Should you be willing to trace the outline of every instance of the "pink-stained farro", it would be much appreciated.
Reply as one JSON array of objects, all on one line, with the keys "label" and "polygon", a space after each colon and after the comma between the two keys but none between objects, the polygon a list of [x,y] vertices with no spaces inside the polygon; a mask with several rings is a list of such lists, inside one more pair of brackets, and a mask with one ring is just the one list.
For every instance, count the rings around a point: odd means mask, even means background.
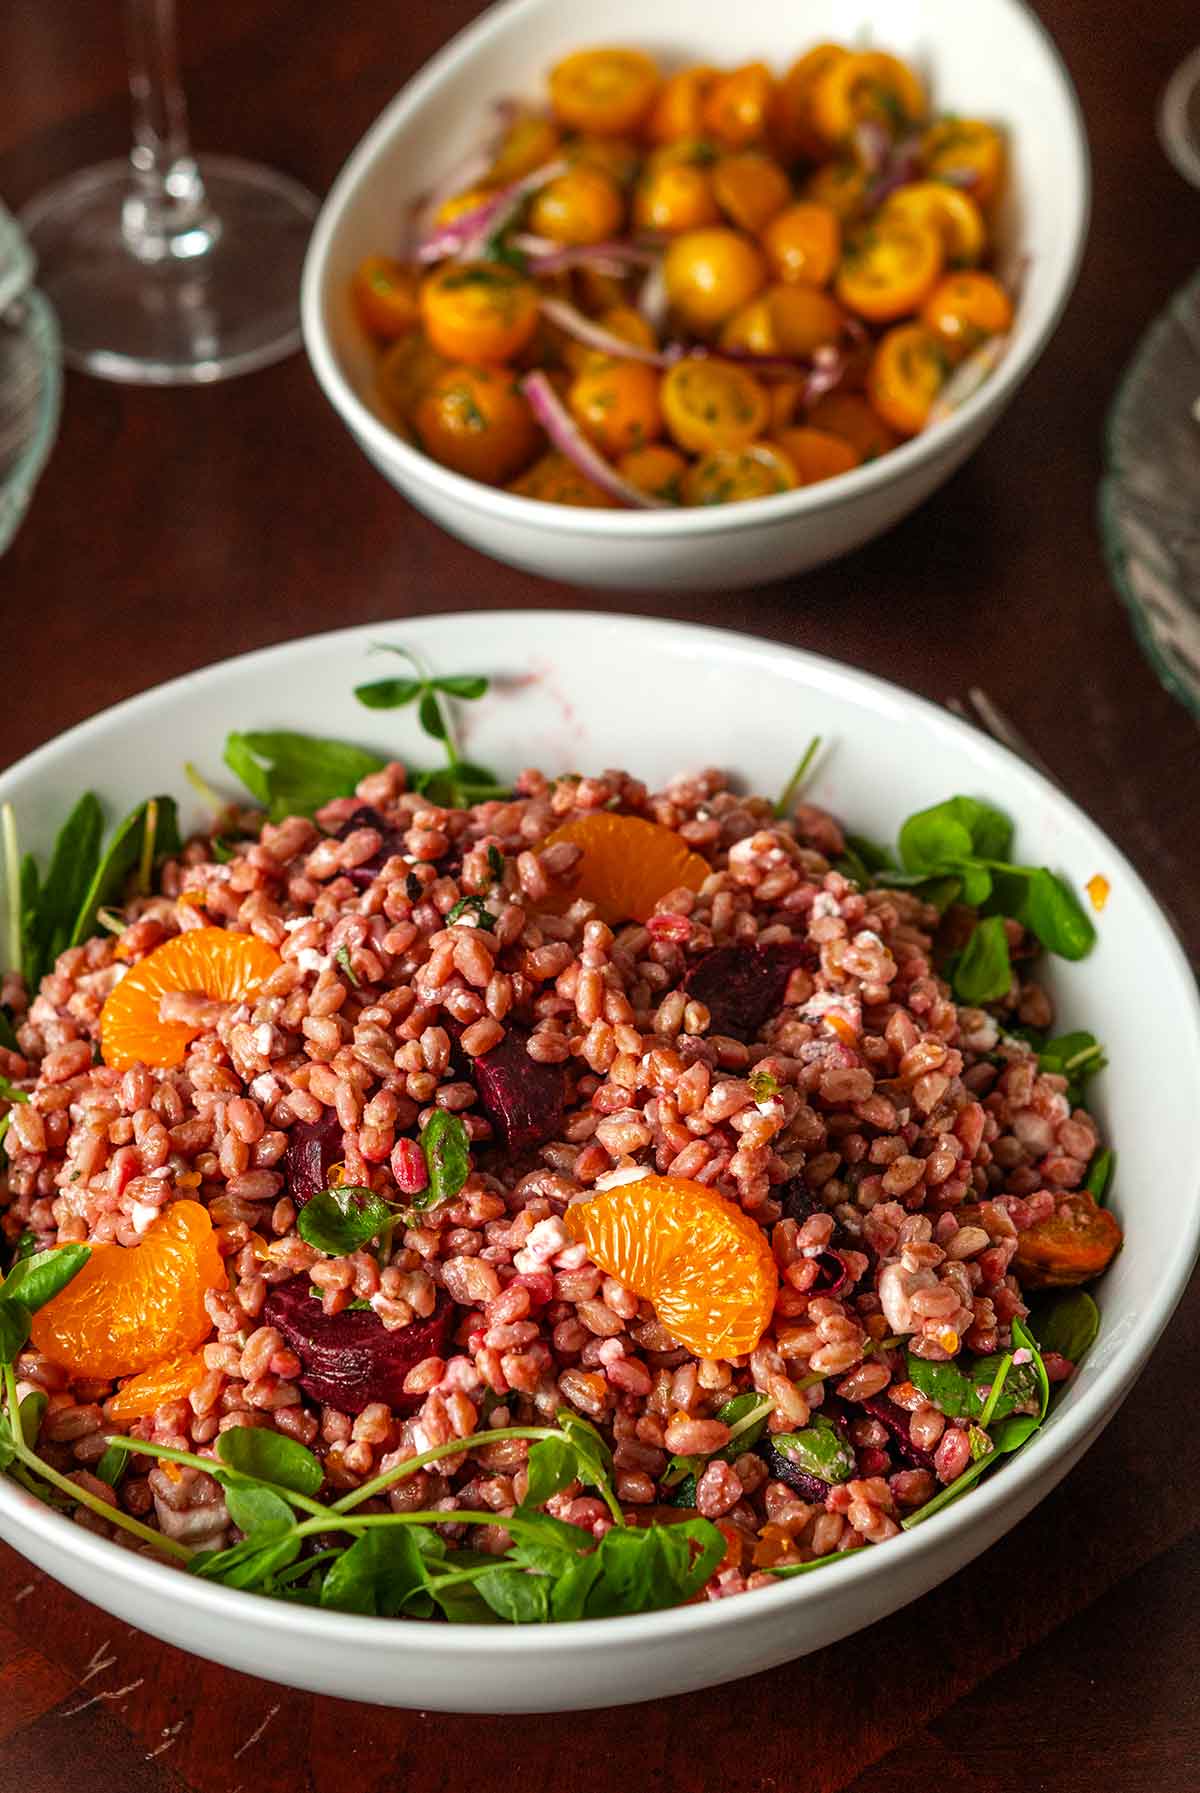
[{"label": "pink-stained farro", "polygon": [[[992,1013],[958,1006],[932,964],[936,912],[907,890],[860,890],[830,865],[843,846],[838,823],[806,804],[784,823],[765,798],[737,796],[716,770],[676,779],[656,794],[621,770],[553,781],[527,771],[510,799],[444,811],[410,790],[394,765],[307,820],[247,826],[238,854],[219,864],[200,838],[164,869],[161,894],[132,901],[118,959],[112,934],[66,951],[35,993],[5,978],[18,1049],[0,1052],[0,1072],[30,1098],[11,1107],[0,1221],[7,1242],[111,1241],[132,1249],[162,1207],[184,1196],[209,1208],[229,1282],[209,1295],[203,1381],[132,1427],[139,1438],[212,1456],[221,1432],[244,1425],[279,1430],[317,1452],[332,1490],[349,1490],[428,1447],[462,1439],[464,1449],[389,1491],[392,1511],[485,1506],[502,1518],[523,1498],[526,1440],[470,1446],[485,1426],[550,1423],[564,1404],[598,1424],[611,1442],[620,1501],[659,1513],[680,1495],[671,1456],[699,1457],[694,1504],[739,1544],[706,1590],[712,1599],[770,1583],[769,1568],[878,1544],[972,1461],[969,1432],[912,1386],[904,1350],[932,1362],[1005,1350],[1028,1304],[1013,1266],[1022,1232],[1055,1212],[1057,1196],[1079,1187],[1100,1138],[1094,1121],[1003,1022],[1049,1023],[1048,995],[1025,980]],[[754,1352],[731,1361],[698,1360],[676,1344],[647,1303],[591,1262],[562,1225],[566,1207],[596,1189],[651,1173],[698,1181],[736,1202],[768,1232],[780,1277],[774,1316]],[[93,1060],[101,1005],[128,964],[179,930],[208,922],[250,931],[277,947],[282,966],[250,1003],[166,999],[172,1014],[202,1028],[178,1068],[115,1071]],[[351,1413],[303,1391],[304,1361],[268,1319],[271,1291],[304,1275],[326,1317],[366,1304],[387,1334],[453,1309],[447,1342],[408,1367],[398,1407],[373,1399]],[[541,843],[563,823],[609,807],[675,828],[712,866],[700,890],[665,891],[647,923],[610,927],[570,891],[580,849]],[[406,1211],[385,1248],[328,1257],[300,1238],[287,1158],[292,1131],[329,1118],[342,1182],[369,1187]],[[717,1414],[738,1393],[766,1398],[768,1436],[800,1431],[823,1412],[843,1429],[858,1473],[815,1498],[786,1484]],[[30,1349],[18,1361],[19,1384],[49,1396],[38,1447],[48,1462],[92,1488],[114,1385],[82,1382]],[[802,943],[775,1012],[746,1039],[716,1030],[711,1006],[686,988],[688,972],[712,948],[771,948]],[[504,1152],[479,1096],[477,1061],[518,1041],[530,1074],[550,1066],[567,1094],[554,1136],[514,1156]],[[111,1499],[180,1542],[211,1548],[236,1536],[213,1478],[134,1464]],[[438,1107],[463,1119],[475,1159],[465,1186],[440,1208],[408,1208],[430,1183],[416,1135]],[[612,1520],[602,1501],[573,1486],[548,1509],[599,1534]],[[367,804],[379,823],[337,831]]]}]

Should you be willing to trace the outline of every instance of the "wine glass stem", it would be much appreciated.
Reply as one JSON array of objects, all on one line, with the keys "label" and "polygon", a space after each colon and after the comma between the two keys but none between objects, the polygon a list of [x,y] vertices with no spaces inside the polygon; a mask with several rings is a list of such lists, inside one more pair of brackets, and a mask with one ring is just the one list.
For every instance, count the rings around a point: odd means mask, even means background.
[{"label": "wine glass stem", "polygon": [[185,96],[179,80],[175,0],[125,0],[133,122],[132,187],[122,209],[122,230],[129,249],[144,262],[194,258],[209,252],[219,233],[219,222],[211,211],[189,139]]}]

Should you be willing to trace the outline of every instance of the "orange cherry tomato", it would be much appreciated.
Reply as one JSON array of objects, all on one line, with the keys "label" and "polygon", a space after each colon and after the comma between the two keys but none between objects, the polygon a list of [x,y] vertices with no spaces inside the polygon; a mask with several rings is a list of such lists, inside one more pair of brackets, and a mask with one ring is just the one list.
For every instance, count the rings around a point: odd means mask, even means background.
[{"label": "orange cherry tomato", "polygon": [[976,119],[949,117],[937,121],[923,134],[922,149],[925,170],[928,178],[969,185],[970,195],[981,208],[988,208],[997,198],[1005,179],[1006,153],[1004,138],[994,126]]},{"label": "orange cherry tomato", "polygon": [[978,263],[986,249],[986,229],[980,209],[966,192],[941,181],[916,181],[899,188],[885,201],[881,214],[883,218],[899,218],[924,226],[931,226],[941,234],[947,260],[951,265],[966,266]]},{"label": "orange cherry tomato", "polygon": [[717,203],[734,225],[751,234],[756,234],[787,205],[791,192],[790,182],[783,168],[768,155],[751,151],[722,157],[715,165],[712,175],[712,190]]},{"label": "orange cherry tomato", "polygon": [[866,210],[867,177],[861,167],[852,161],[836,159],[824,163],[816,169],[803,184],[802,191],[805,198],[829,208],[839,217],[844,225],[857,221]]},{"label": "orange cherry tomato", "polygon": [[779,432],[793,424],[803,409],[806,391],[806,381],[798,377],[774,378],[768,388],[769,416],[768,428],[770,436],[777,436]]},{"label": "orange cherry tomato", "polygon": [[444,200],[438,208],[435,217],[435,222],[440,226],[448,225],[488,203],[494,196],[493,190],[485,186],[477,186],[455,194]]},{"label": "orange cherry tomato", "polygon": [[[630,344],[649,350],[657,349],[655,334],[647,319],[631,306],[621,305],[605,311],[598,320],[599,324],[611,334]],[[563,344],[562,359],[575,373],[598,361],[608,362],[611,357],[576,340],[569,339]]]},{"label": "orange cherry tomato", "polygon": [[584,135],[571,139],[564,147],[563,152],[570,163],[590,166],[604,173],[620,188],[627,188],[635,179],[642,160],[642,151],[636,142],[628,138]]},{"label": "orange cherry tomato", "polygon": [[837,265],[841,250],[841,223],[838,213],[829,206],[810,200],[802,200],[789,206],[770,219],[762,233],[763,246],[774,274],[781,281],[823,286],[829,281]]},{"label": "orange cherry tomato", "polygon": [[928,109],[923,86],[913,70],[898,58],[880,51],[853,52],[830,62],[814,84],[810,114],[816,132],[829,147],[847,143],[859,123],[870,119],[884,126],[895,137],[923,120]]},{"label": "orange cherry tomato", "polygon": [[421,312],[431,345],[454,362],[505,361],[517,354],[532,338],[539,319],[537,290],[533,283],[505,264],[491,263],[447,264],[428,275],[421,288]]},{"label": "orange cherry tomato", "polygon": [[793,488],[798,480],[791,461],[779,445],[766,441],[754,441],[741,448],[716,449],[690,465],[683,481],[683,502],[690,506],[707,506],[777,495]]},{"label": "orange cherry tomato", "polygon": [[805,486],[822,481],[848,471],[859,464],[860,457],[852,444],[843,438],[813,427],[801,426],[778,431],[776,441],[794,467],[797,483]]},{"label": "orange cherry tomato", "polygon": [[581,162],[570,168],[540,189],[533,198],[529,222],[532,231],[557,243],[568,245],[587,245],[607,240],[617,234],[623,219],[624,203],[620,189],[609,175],[588,163]]},{"label": "orange cherry tomato", "polygon": [[568,459],[558,451],[551,451],[541,457],[528,469],[508,486],[508,490],[518,495],[551,503],[587,508],[615,508],[615,501],[605,490],[582,475]]},{"label": "orange cherry tomato", "polygon": [[659,397],[660,376],[653,368],[635,361],[604,360],[598,357],[579,373],[568,390],[568,407],[589,438],[610,458],[651,442],[662,433],[662,414]]},{"label": "orange cherry tomato", "polygon": [[889,329],[877,344],[868,374],[867,391],[872,406],[888,425],[902,436],[914,436],[925,426],[932,405],[947,375],[948,365],[946,353],[938,338],[922,323],[908,323]]},{"label": "orange cherry tomato", "polygon": [[857,394],[835,391],[824,396],[808,409],[808,422],[818,430],[837,436],[849,442],[863,463],[873,460],[898,446],[898,437],[879,417],[865,398]]},{"label": "orange cherry tomato", "polygon": [[676,443],[687,452],[702,455],[719,448],[741,448],[760,435],[768,421],[769,407],[765,389],[744,368],[709,357],[683,359],[669,368],[661,383],[660,398],[667,430]]},{"label": "orange cherry tomato", "polygon": [[683,233],[672,240],[665,254],[663,272],[669,302],[688,326],[700,334],[708,333],[752,297],[766,283],[767,267],[759,248],[743,234],[725,227],[711,227]]},{"label": "orange cherry tomato", "polygon": [[769,70],[763,62],[753,62],[718,77],[709,90],[703,103],[702,116],[705,131],[732,148],[742,148],[761,141],[765,137],[774,84]]},{"label": "orange cherry tomato", "polygon": [[881,216],[847,243],[834,286],[838,297],[850,309],[873,322],[888,322],[916,312],[937,281],[944,263],[943,241],[935,229]]},{"label": "orange cherry tomato", "polygon": [[1102,1274],[1123,1242],[1122,1229],[1110,1211],[1100,1207],[1089,1191],[1064,1192],[1057,1197],[1054,1213],[1020,1233],[1014,1261],[1024,1286],[1030,1288],[1079,1286]]},{"label": "orange cherry tomato", "polygon": [[712,180],[706,168],[681,161],[648,169],[635,192],[633,215],[635,226],[639,229],[672,235],[717,223],[720,215],[714,193]]},{"label": "orange cherry tomato", "polygon": [[353,297],[360,317],[367,330],[382,340],[397,339],[413,329],[419,317],[416,279],[412,271],[389,257],[374,255],[366,258],[356,269],[352,284]]},{"label": "orange cherry tomato", "polygon": [[653,144],[666,144],[682,139],[699,137],[703,130],[703,107],[707,95],[718,76],[718,70],[705,66],[694,66],[676,72],[665,81],[659,92],[646,124],[646,136]]},{"label": "orange cherry tomato", "polygon": [[728,320],[720,335],[720,347],[769,356],[810,357],[818,348],[837,344],[846,325],[843,310],[829,294],[817,288],[775,284]]},{"label": "orange cherry tomato", "polygon": [[505,484],[531,461],[543,438],[514,375],[504,368],[461,365],[451,367],[434,379],[414,409],[413,424],[422,447],[436,461],[460,473],[488,484]]},{"label": "orange cherry tomato", "polygon": [[620,48],[603,48],[577,51],[559,62],[550,72],[549,83],[552,108],[558,119],[570,128],[600,136],[617,136],[636,131],[652,108],[659,86],[659,72],[652,58],[637,50]]},{"label": "orange cherry tomato", "polygon": [[771,135],[779,154],[787,163],[802,158],[819,161],[825,152],[825,145],[813,125],[811,109],[813,89],[817,81],[835,63],[849,54],[842,46],[832,42],[822,42],[803,55],[793,64],[776,89],[771,112]]},{"label": "orange cherry tomato", "polygon": [[415,331],[398,341],[382,355],[376,371],[376,385],[385,408],[397,424],[407,427],[411,423],[413,410],[423,393],[436,376],[448,366],[447,360],[434,349],[423,331]]},{"label": "orange cherry tomato", "polygon": [[621,456],[617,463],[617,470],[621,477],[648,495],[676,504],[682,503],[682,481],[689,465],[678,451],[662,443],[652,443],[643,448],[635,449]]},{"label": "orange cherry tomato", "polygon": [[488,183],[497,187],[507,186],[551,161],[559,146],[559,131],[554,121],[543,113],[522,112],[507,129],[487,176]]},{"label": "orange cherry tomato", "polygon": [[993,276],[978,272],[948,274],[932,290],[921,309],[921,321],[954,352],[965,353],[975,348],[988,337],[1006,332],[1012,325],[1013,307],[1009,295]]}]

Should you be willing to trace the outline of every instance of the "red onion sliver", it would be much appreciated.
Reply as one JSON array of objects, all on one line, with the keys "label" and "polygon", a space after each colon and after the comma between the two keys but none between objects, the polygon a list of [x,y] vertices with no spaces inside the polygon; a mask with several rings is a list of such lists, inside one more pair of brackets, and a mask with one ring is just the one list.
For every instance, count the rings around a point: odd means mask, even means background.
[{"label": "red onion sliver", "polygon": [[568,164],[562,159],[545,164],[492,196],[488,200],[440,228],[418,245],[416,256],[418,262],[427,264],[450,258],[469,260],[478,256],[491,238],[515,213],[523,199],[566,171]]},{"label": "red onion sliver", "polygon": [[679,358],[681,351],[669,349],[662,351],[648,350],[609,331],[567,302],[544,296],[540,302],[541,311],[548,320],[587,346],[616,359],[629,359],[659,368],[666,367]]},{"label": "red onion sliver", "polygon": [[621,241],[611,241],[579,246],[561,246],[546,239],[516,235],[511,241],[531,259],[533,273],[548,275],[579,267],[590,268],[620,276],[626,273],[633,267],[651,265],[657,258],[654,251]]},{"label": "red onion sliver", "polygon": [[673,508],[663,500],[645,493],[621,477],[612,466],[587,439],[563,405],[545,373],[539,370],[528,374],[520,385],[535,415],[554,445],[576,468],[581,474],[625,506],[637,509]]},{"label": "red onion sliver", "polygon": [[888,162],[891,142],[887,132],[877,120],[863,118],[855,125],[853,133],[853,145],[865,173],[872,175],[880,174]]},{"label": "red onion sliver", "polygon": [[1009,339],[1008,334],[1000,334],[990,338],[968,356],[955,370],[943,387],[932,405],[925,426],[926,430],[944,421],[963,406],[980,389],[999,363],[1008,347]]},{"label": "red onion sliver", "polygon": [[651,265],[637,297],[636,305],[639,312],[651,326],[657,335],[661,333],[666,323],[668,311],[668,298],[662,259],[658,256]]}]

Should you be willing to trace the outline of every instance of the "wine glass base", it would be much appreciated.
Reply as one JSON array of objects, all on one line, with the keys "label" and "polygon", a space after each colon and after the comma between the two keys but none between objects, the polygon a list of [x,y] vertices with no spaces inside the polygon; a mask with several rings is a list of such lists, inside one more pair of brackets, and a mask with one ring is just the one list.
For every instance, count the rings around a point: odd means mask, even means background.
[{"label": "wine glass base", "polygon": [[208,383],[264,367],[292,353],[300,344],[299,291],[302,264],[318,202],[301,184],[271,169],[230,157],[210,156],[197,160],[217,230],[196,235],[197,253],[178,253],[150,262],[134,254],[122,227],[122,207],[133,189],[129,161],[115,161],[82,170],[33,198],[19,219],[38,259],[38,284],[58,313],[65,360],[72,366],[109,380],[156,385]]}]

